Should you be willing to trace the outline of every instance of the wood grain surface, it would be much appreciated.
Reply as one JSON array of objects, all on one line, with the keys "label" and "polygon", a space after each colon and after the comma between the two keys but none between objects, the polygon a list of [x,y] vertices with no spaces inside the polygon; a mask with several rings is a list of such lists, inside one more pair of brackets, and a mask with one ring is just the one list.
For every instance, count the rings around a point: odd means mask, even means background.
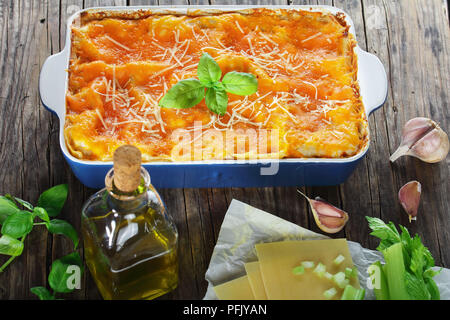
[{"label": "wood grain surface", "polygon": [[[74,176],[63,158],[59,145],[59,122],[56,116],[47,111],[40,102],[38,90],[38,79],[41,66],[47,57],[62,50],[65,45],[66,21],[69,16],[82,8],[112,5],[210,5],[252,4],[271,5],[313,5],[317,4],[334,5],[346,11],[354,20],[359,46],[380,58],[388,72],[389,95],[385,105],[370,116],[371,144],[368,154],[348,180],[340,186],[328,187],[301,187],[310,196],[320,196],[350,213],[350,219],[345,229],[334,236],[347,238],[373,249],[378,243],[371,237],[364,216],[369,215],[405,225],[414,233],[418,233],[431,251],[438,265],[450,268],[450,186],[449,173],[450,157],[438,164],[426,164],[414,158],[404,157],[392,164],[387,159],[400,143],[401,129],[405,122],[416,116],[431,117],[449,133],[450,65],[450,39],[448,5],[447,0],[297,0],[293,1],[199,0],[105,0],[67,0],[24,1],[2,0],[0,4],[0,114],[0,194],[9,193],[35,203],[40,193],[51,186],[62,183],[69,183],[69,197],[61,216],[80,230],[80,213],[82,204],[95,190],[85,188]],[[298,195],[295,188],[276,187],[272,188],[172,189],[159,190],[178,227],[180,238],[180,281],[178,289],[160,299],[199,299],[203,297],[207,284],[204,277],[225,213],[232,199],[237,199],[318,232],[305,200]],[[27,237],[23,255],[16,259],[0,276],[0,299],[35,299],[29,288],[36,286],[46,286],[49,268],[53,260],[72,251],[71,243],[62,237],[49,235],[44,229],[35,230]],[[397,193],[402,184],[415,179],[422,183],[423,191],[418,220],[410,224],[397,199]],[[72,299],[101,299],[88,271],[83,278],[82,288],[64,297]],[[0,255],[0,264],[8,258]]]}]

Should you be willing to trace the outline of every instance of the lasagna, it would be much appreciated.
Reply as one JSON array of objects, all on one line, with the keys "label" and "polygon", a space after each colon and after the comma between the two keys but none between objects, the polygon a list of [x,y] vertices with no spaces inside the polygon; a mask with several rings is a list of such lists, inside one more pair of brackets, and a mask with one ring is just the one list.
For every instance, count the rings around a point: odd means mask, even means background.
[{"label": "lasagna", "polygon": [[[84,160],[110,161],[116,148],[124,144],[131,144],[140,148],[145,162],[195,160],[282,158],[342,158],[354,156],[366,145],[368,138],[367,123],[357,81],[357,58],[354,52],[356,42],[342,15],[302,10],[264,9],[260,8],[226,12],[191,11],[186,14],[155,13],[149,10],[134,11],[86,11],[72,27],[71,48],[64,134],[66,144],[72,156]],[[231,71],[251,73],[258,78],[258,92],[248,96],[239,96],[228,93],[228,106],[225,116],[219,116],[208,109],[204,101],[189,109],[171,109],[158,107],[158,102],[170,88],[180,80],[196,78],[199,59],[205,51],[219,64],[223,75]]]}]

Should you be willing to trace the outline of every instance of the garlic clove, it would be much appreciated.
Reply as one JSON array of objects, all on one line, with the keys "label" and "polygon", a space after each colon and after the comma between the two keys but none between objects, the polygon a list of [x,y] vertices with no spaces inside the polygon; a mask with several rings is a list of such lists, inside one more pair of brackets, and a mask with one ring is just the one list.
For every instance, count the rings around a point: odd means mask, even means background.
[{"label": "garlic clove", "polygon": [[393,162],[403,155],[407,155],[419,158],[423,161],[430,163],[438,162],[445,159],[449,151],[449,140],[447,134],[441,129],[437,123],[430,119],[421,117],[420,117],[409,120],[403,128],[401,143],[399,147],[390,158],[390,161]]},{"label": "garlic clove", "polygon": [[407,145],[408,147],[412,147],[419,137],[423,136],[432,128],[434,128],[433,124],[431,120],[423,117],[418,117],[410,120],[406,123],[403,129],[402,136],[402,145]]},{"label": "garlic clove", "polygon": [[316,223],[319,228],[323,231],[327,233],[336,233],[343,229],[349,218],[347,213],[340,209],[330,204],[324,200],[318,197],[314,200],[309,198],[304,194],[301,191],[297,190],[299,193],[307,199],[309,203]]},{"label": "garlic clove", "polygon": [[410,181],[401,188],[398,193],[398,197],[401,204],[404,209],[409,217],[409,221],[416,220],[419,205],[420,201],[421,191],[421,186],[420,182],[416,181]]},{"label": "garlic clove", "polygon": [[441,129],[436,128],[428,133],[413,146],[410,151],[409,155],[416,157],[426,162],[430,163],[434,163],[439,162],[446,158],[449,151],[449,140],[447,134]]}]

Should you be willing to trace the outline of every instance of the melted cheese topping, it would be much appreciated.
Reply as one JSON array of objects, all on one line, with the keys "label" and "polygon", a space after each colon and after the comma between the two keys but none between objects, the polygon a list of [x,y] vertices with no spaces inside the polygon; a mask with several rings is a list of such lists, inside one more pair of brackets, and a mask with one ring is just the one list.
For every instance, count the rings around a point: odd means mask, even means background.
[{"label": "melted cheese topping", "polygon": [[[290,10],[251,9],[240,12],[211,15],[154,15],[141,11],[138,17],[127,16],[123,13],[108,16],[92,13],[81,19],[81,24],[72,26],[72,53],[69,70],[69,88],[67,94],[67,112],[64,133],[67,146],[71,153],[79,159],[109,161],[117,147],[124,144],[135,144],[142,152],[144,161],[165,160],[169,161],[219,159],[296,158],[324,157],[329,158],[349,157],[359,152],[367,142],[367,124],[356,78],[356,57],[353,51],[355,41],[342,17],[324,13]],[[249,72],[257,76],[259,85],[257,93],[246,97],[228,94],[229,102],[226,115],[219,116],[208,109],[204,101],[190,109],[167,109],[158,107],[158,102],[172,85],[183,79],[196,78],[197,65],[203,52],[209,53],[221,67],[223,75],[231,71]]]}]

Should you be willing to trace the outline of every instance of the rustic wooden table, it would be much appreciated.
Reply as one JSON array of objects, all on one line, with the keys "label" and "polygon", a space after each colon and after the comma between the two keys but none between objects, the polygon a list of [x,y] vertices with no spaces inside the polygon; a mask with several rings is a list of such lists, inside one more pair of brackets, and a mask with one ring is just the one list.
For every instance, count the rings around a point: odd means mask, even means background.
[{"label": "rustic wooden table", "polygon": [[[47,57],[62,50],[65,44],[66,18],[83,7],[114,5],[233,4],[320,4],[333,5],[343,9],[351,16],[355,24],[359,45],[364,49],[377,55],[385,65],[389,80],[389,95],[385,105],[370,116],[371,144],[369,152],[346,183],[339,186],[302,188],[310,196],[320,196],[349,212],[351,218],[345,229],[336,235],[359,242],[366,247],[375,248],[378,242],[371,237],[364,216],[373,216],[405,225],[413,232],[420,235],[440,266],[450,267],[450,188],[449,171],[450,157],[438,164],[427,164],[413,158],[403,157],[394,164],[389,163],[389,155],[398,147],[402,126],[409,119],[418,116],[427,116],[437,121],[449,133],[450,65],[450,37],[447,0],[276,0],[266,1],[162,0],[158,1],[122,0],[66,0],[24,1],[2,0],[0,4],[0,79],[4,79],[0,87],[0,194],[10,193],[34,203],[42,191],[56,184],[69,183],[70,195],[61,217],[69,221],[79,230],[81,205],[95,190],[85,188],[74,176],[63,158],[59,145],[59,123],[57,117],[44,109],[39,99],[38,78],[41,66]],[[223,218],[230,202],[234,198],[318,232],[305,200],[297,194],[296,188],[270,188],[182,189],[159,190],[175,220],[180,234],[180,284],[175,291],[162,298],[167,299],[197,299],[203,297],[207,284],[204,277]],[[31,287],[45,285],[51,261],[72,251],[71,243],[62,237],[54,237],[44,232],[33,231],[26,240],[24,254],[14,261],[0,277],[0,299],[24,299],[35,298],[30,292]],[[414,179],[422,182],[423,192],[418,221],[410,224],[397,199],[397,192],[403,184]],[[88,272],[84,276],[81,289],[67,296],[74,299],[96,299],[101,298]],[[1,255],[0,264],[7,259]]]}]

